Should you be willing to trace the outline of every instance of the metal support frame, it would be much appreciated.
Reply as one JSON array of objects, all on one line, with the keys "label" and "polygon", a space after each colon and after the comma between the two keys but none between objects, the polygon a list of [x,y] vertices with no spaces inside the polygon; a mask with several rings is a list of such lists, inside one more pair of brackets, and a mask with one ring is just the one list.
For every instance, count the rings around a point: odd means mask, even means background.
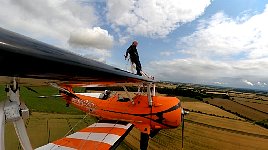
[{"label": "metal support frame", "polygon": [[142,86],[138,85],[138,89],[137,93],[140,94],[141,92],[140,93],[141,87]]},{"label": "metal support frame", "polygon": [[134,68],[135,68],[137,67],[133,65],[135,64],[130,61],[131,67],[130,68],[132,73],[134,73]]},{"label": "metal support frame", "polygon": [[153,85],[152,96],[155,96],[156,92],[155,87],[156,89],[156,86],[154,82]]},{"label": "metal support frame", "polygon": [[4,107],[4,105],[5,101],[2,101],[0,104],[0,149],[3,150],[5,149],[4,135],[5,123]]},{"label": "metal support frame", "polygon": [[153,104],[152,96],[154,95],[152,95],[151,86],[153,85],[149,84],[147,86],[147,91],[148,101],[148,105],[151,107]]},{"label": "metal support frame", "polygon": [[21,105],[20,98],[19,90],[19,86],[17,82],[15,77],[14,77],[11,84],[6,88],[7,95],[8,99],[4,102],[0,103],[0,133],[0,149],[3,150],[5,149],[4,142],[4,134],[5,122],[13,122],[14,127],[16,131],[16,133],[23,149],[26,150],[31,150],[33,149],[30,142],[25,126],[23,119],[27,119],[29,116],[29,111],[26,105]]},{"label": "metal support frame", "polygon": [[147,86],[147,92],[148,100],[148,104],[151,108],[153,105],[153,98],[151,97],[155,96],[155,87],[156,89],[155,83],[148,83]]},{"label": "metal support frame", "polygon": [[134,100],[132,99],[128,91],[127,90],[127,89],[124,85],[122,86],[128,97],[133,105],[135,104]]},{"label": "metal support frame", "polygon": [[144,92],[144,88],[145,90],[146,85],[147,84],[143,83],[138,85],[138,89],[137,94],[142,95]]}]

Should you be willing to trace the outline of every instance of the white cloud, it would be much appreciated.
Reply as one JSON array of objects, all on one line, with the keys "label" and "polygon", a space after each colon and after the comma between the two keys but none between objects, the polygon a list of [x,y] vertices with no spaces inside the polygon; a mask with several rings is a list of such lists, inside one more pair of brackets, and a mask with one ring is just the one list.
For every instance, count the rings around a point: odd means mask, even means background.
[{"label": "white cloud", "polygon": [[153,37],[164,37],[179,26],[180,24],[193,21],[202,14],[204,13],[206,7],[210,5],[211,0],[204,0],[200,1],[190,0],[184,1],[186,0],[168,0],[164,1],[158,0],[107,0],[107,17],[110,22],[115,26],[125,27],[127,33],[134,35],[141,35]]},{"label": "white cloud", "polygon": [[71,32],[69,41],[69,44],[75,47],[79,47],[88,48],[88,47],[92,48],[92,47],[100,49],[108,49],[112,48],[113,44],[113,36],[109,35],[108,31],[104,30],[99,27],[95,27],[92,29],[82,29]]},{"label": "white cloud", "polygon": [[89,6],[82,6],[77,3],[73,1],[57,0],[49,0],[45,1],[41,0],[37,0],[33,1],[29,0],[1,0],[0,11],[0,18],[1,26],[17,32],[22,33],[29,35],[35,38],[50,38],[58,40],[66,41],[69,37],[69,33],[77,28],[88,27],[87,25],[93,24],[97,19],[93,12],[94,12],[93,7]]},{"label": "white cloud", "polygon": [[[180,59],[157,61],[151,62],[152,71],[162,80],[168,80],[193,83],[216,84],[220,84],[225,83],[224,86],[245,87],[249,86],[252,87],[264,88],[268,82],[267,74],[268,74],[268,63],[268,46],[267,42],[268,36],[268,22],[266,18],[268,18],[268,6],[267,4],[264,11],[258,14],[245,14],[234,19],[227,16],[222,12],[217,13],[207,20],[201,20],[195,32],[188,36],[179,39],[177,46],[179,49],[178,53],[182,56],[186,56],[182,59]],[[163,51],[160,55],[166,54]],[[187,55],[181,55],[183,54],[189,54]]]},{"label": "white cloud", "polygon": [[86,50],[88,51],[84,52],[84,56],[91,59],[105,63],[106,63],[106,58],[111,57],[111,51],[104,49],[89,49],[91,50]]},{"label": "white cloud", "polygon": [[119,35],[119,40],[118,41],[120,45],[123,45],[127,43],[128,41],[129,43],[130,37],[131,36],[122,36],[120,33]]},{"label": "white cloud", "polygon": [[254,84],[247,80],[241,80],[248,85],[253,86],[254,86]]},{"label": "white cloud", "polygon": [[267,83],[258,81],[257,84],[259,86],[263,87],[267,86]]},{"label": "white cloud", "polygon": [[[100,48],[99,53],[100,54],[104,53],[101,50],[105,48],[110,48],[113,42],[112,38],[106,30],[98,28],[92,28],[97,25],[99,21],[97,16],[95,14],[95,9],[90,3],[86,4],[82,4],[81,1],[57,0],[33,0],[0,0],[0,26],[6,29],[11,30],[36,39],[61,47],[68,48],[68,41],[71,34],[72,36],[70,40],[77,44],[81,43],[85,45],[90,45],[96,48]],[[84,41],[86,40],[78,36],[83,35],[90,41]],[[91,35],[87,34],[88,33],[100,39],[92,39]],[[76,49],[71,50],[75,52],[81,52]],[[100,45],[100,41],[106,42]],[[81,31],[86,31],[82,34]]]},{"label": "white cloud", "polygon": [[267,22],[268,14],[268,4],[265,9],[262,13],[252,16],[249,15],[238,17],[234,19],[228,17],[222,12],[217,13],[208,20],[202,20],[199,24],[196,32],[179,40],[178,47],[182,48],[184,53],[189,54],[196,57],[213,57],[230,58],[230,56],[242,55],[249,59],[255,58],[259,58],[268,57],[268,45],[267,41],[268,37],[268,20]]},{"label": "white cloud", "polygon": [[214,82],[214,84],[221,85],[227,84],[222,82],[216,81],[218,82]]},{"label": "white cloud", "polygon": [[159,53],[161,54],[159,55],[166,56],[170,56],[176,53],[173,51],[163,51]]},{"label": "white cloud", "polygon": [[215,84],[215,82],[223,83],[227,86],[232,86],[239,87],[243,86],[245,82],[242,82],[243,79],[247,79],[247,81],[251,81],[252,84],[261,81],[267,84],[268,78],[267,79],[268,69],[263,69],[268,67],[268,59],[242,60],[236,61],[218,61],[207,59],[203,59],[187,58],[185,59],[178,59],[163,61],[165,60],[159,61],[154,61],[150,63],[150,72],[153,72],[156,77],[160,80],[167,80],[184,82],[195,83],[211,84]]},{"label": "white cloud", "polygon": [[219,62],[214,62],[209,60],[193,59],[173,59],[175,60],[161,61],[157,61],[151,62],[152,70],[154,70],[155,74],[162,80],[169,79],[173,81],[189,82],[196,83],[199,81],[210,79],[209,80],[217,79],[219,76],[221,77],[225,75],[221,73],[227,69],[227,68],[231,69],[229,65]]}]

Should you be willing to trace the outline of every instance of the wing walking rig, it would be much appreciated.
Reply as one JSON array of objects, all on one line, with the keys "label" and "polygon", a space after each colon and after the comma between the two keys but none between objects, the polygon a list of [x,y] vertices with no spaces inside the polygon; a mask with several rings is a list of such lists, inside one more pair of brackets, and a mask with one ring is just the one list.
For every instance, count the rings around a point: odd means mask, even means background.
[{"label": "wing walking rig", "polygon": [[[4,150],[4,132],[5,122],[13,122],[19,140],[23,149],[28,150],[33,149],[29,140],[23,120],[29,117],[29,110],[26,105],[20,101],[20,96],[19,85],[36,86],[49,85],[58,89],[66,102],[66,106],[73,105],[77,108],[96,117],[100,118],[100,121],[65,137],[38,148],[38,150],[44,150],[103,149],[115,149],[134,126],[141,131],[140,149],[147,149],[149,138],[157,134],[161,129],[172,128],[177,128],[182,122],[182,128],[184,124],[183,118],[186,113],[181,106],[180,100],[175,97],[155,96],[155,81],[151,78],[144,76],[138,76],[134,74],[93,60],[82,57],[67,51],[38,41],[10,31],[0,28],[0,83],[7,85],[5,89],[8,99],[0,103],[0,149]],[[76,93],[71,89],[78,86],[114,86],[114,85],[123,87],[127,96],[126,98],[122,97],[118,93],[111,95],[108,93]],[[139,89],[137,94],[132,98],[127,90],[126,85],[134,85],[138,85]],[[146,89],[145,95],[140,91],[141,87]]]}]

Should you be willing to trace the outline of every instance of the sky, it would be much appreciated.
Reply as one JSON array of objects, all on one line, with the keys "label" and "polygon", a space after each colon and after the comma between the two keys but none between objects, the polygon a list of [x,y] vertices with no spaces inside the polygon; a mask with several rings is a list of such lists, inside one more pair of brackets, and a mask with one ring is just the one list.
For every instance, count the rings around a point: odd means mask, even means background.
[{"label": "sky", "polygon": [[139,44],[137,48],[139,53],[143,71],[153,76],[158,80],[232,87],[248,88],[268,90],[268,0],[154,0],[0,0],[0,27],[22,34],[41,41],[73,52],[78,54],[128,71],[130,63],[123,58],[126,50],[135,39]]}]

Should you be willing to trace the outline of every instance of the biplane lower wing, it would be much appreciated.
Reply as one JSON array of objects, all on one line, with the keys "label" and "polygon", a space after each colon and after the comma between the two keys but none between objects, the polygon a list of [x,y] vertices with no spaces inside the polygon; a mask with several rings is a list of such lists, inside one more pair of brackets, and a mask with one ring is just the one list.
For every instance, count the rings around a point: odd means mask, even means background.
[{"label": "biplane lower wing", "polygon": [[130,123],[120,122],[111,122],[104,121],[96,123],[95,123],[86,128],[83,129],[75,133],[69,135],[63,138],[38,148],[35,150],[81,150],[92,149],[97,150],[114,149],[123,141],[126,135],[130,132],[133,127],[134,126]]}]

